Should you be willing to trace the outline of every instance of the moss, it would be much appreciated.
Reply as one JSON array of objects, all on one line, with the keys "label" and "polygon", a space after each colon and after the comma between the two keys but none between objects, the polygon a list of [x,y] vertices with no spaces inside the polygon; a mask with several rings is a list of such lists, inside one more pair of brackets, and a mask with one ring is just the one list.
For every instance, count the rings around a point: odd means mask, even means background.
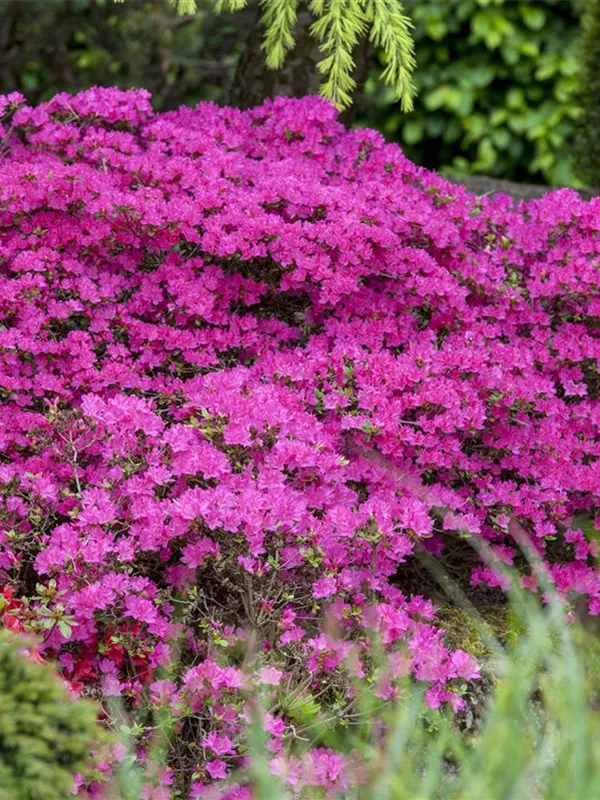
[{"label": "moss", "polygon": [[[448,647],[452,649],[460,649],[467,652],[477,659],[484,659],[491,655],[490,651],[483,639],[478,627],[473,618],[468,612],[454,606],[447,606],[438,611],[438,622],[445,631],[445,640]],[[508,605],[491,605],[483,609],[478,609],[481,616],[488,625],[501,644],[511,646],[523,635],[525,629],[522,621]]]}]

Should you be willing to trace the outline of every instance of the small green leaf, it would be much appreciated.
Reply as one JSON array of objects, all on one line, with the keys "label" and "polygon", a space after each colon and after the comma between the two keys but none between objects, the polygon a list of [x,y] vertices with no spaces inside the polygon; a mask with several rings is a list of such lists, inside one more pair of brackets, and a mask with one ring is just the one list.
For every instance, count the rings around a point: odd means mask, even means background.
[{"label": "small green leaf", "polygon": [[422,140],[424,131],[422,119],[415,119],[409,120],[403,125],[402,134],[404,142],[409,145],[413,145]]},{"label": "small green leaf", "polygon": [[426,26],[426,31],[428,36],[435,41],[441,41],[448,31],[446,24],[440,17],[429,21]]},{"label": "small green leaf", "polygon": [[546,15],[543,9],[538,5],[531,3],[524,3],[520,5],[520,10],[521,16],[525,24],[529,29],[537,31],[542,30],[546,21]]}]

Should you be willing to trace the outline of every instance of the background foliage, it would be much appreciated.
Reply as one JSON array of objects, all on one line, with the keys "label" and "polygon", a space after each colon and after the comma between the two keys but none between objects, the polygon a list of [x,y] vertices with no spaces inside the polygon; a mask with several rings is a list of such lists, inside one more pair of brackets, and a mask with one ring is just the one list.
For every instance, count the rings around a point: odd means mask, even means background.
[{"label": "background foliage", "polygon": [[[374,52],[367,89],[358,96],[359,123],[382,130],[387,138],[399,140],[411,159],[432,168],[461,175],[482,173],[506,179],[562,185],[576,185],[572,144],[579,107],[576,96],[579,65],[579,3],[565,0],[407,0],[405,9],[414,22],[418,66],[415,78],[419,93],[415,110],[407,116],[393,100],[393,91],[384,89],[377,79],[386,59]],[[65,89],[75,91],[93,85],[143,86],[151,91],[157,108],[164,109],[208,99],[223,102],[255,11],[247,9],[234,15],[214,16],[209,2],[198,3],[197,15],[178,18],[163,0],[142,0],[118,5],[106,0],[0,0],[0,91],[21,90],[35,103]]]},{"label": "background foliage", "polygon": [[235,19],[228,15],[215,16],[202,5],[194,17],[179,17],[161,0],[140,0],[126,4],[116,4],[109,0],[0,0],[0,92],[19,90],[35,103],[47,99],[60,91],[76,91],[94,85],[148,88],[153,94],[155,105],[160,109],[195,103],[202,99],[217,100],[222,98],[240,49],[239,29],[248,24],[248,15],[243,13]]},{"label": "background foliage", "polygon": [[418,65],[416,79],[419,95],[414,112],[407,116],[389,102],[384,92],[378,98],[379,112],[375,119],[376,125],[389,137],[397,137],[410,158],[429,167],[461,174],[481,173],[508,179],[572,186],[575,180],[571,147],[574,123],[579,112],[575,99],[578,68],[578,5],[570,0],[552,0],[517,2],[513,0],[410,0],[406,10],[414,20]]},{"label": "background foliage", "polygon": [[582,76],[579,101],[583,110],[577,127],[577,141],[576,154],[578,170],[589,185],[600,186],[600,0],[585,0],[582,24]]}]

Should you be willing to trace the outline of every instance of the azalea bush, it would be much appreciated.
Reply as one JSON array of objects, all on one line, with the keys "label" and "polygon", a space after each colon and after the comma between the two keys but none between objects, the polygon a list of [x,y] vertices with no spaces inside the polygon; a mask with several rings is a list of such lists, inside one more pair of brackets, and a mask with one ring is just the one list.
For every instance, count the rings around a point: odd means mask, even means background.
[{"label": "azalea bush", "polygon": [[[132,730],[140,760],[157,715],[173,717],[174,733],[162,769],[147,777],[160,795],[199,796],[245,762],[252,692],[262,686],[271,699],[265,720],[265,745],[290,792],[315,780],[320,791],[341,791],[347,773],[320,741],[305,756],[315,769],[291,773],[279,758],[311,704],[328,704],[340,724],[352,725],[356,681],[371,685],[380,701],[394,702],[407,675],[421,683],[429,708],[464,708],[463,687],[480,676],[471,654],[448,646],[433,604],[415,578],[415,555],[437,561],[464,551],[465,537],[485,545],[488,560],[462,564],[467,582],[492,592],[506,588],[502,565],[513,565],[525,590],[545,596],[538,569],[515,547],[527,541],[565,604],[582,597],[592,615],[600,611],[594,520],[599,503],[600,414],[598,405],[600,204],[564,190],[516,207],[508,197],[479,198],[416,166],[372,130],[345,130],[332,106],[319,98],[277,99],[245,112],[210,104],[155,114],[148,93],[96,88],[29,108],[19,94],[2,97],[0,197],[0,615],[4,627],[38,634],[42,657],[55,659],[74,690],[120,702],[126,712],[150,706],[150,717]],[[82,779],[80,795],[101,790]]]}]

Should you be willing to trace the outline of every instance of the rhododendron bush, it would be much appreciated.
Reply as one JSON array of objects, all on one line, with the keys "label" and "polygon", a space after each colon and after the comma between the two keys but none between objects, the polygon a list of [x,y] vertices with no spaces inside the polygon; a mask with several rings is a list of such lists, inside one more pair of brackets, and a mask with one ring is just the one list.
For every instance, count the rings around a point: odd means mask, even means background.
[{"label": "rhododendron bush", "polygon": [[600,201],[584,202],[567,189],[514,208],[509,198],[478,198],[413,164],[372,130],[345,130],[325,100],[278,99],[246,112],[210,104],[156,115],[145,92],[95,89],[30,108],[15,94],[0,100],[3,117],[0,189],[0,611],[4,627],[39,632],[41,655],[56,661],[75,690],[118,697],[130,708],[147,701],[171,708],[185,737],[190,797],[230,774],[243,757],[249,681],[276,700],[265,721],[274,769],[293,787],[309,784],[339,791],[350,777],[341,757],[318,747],[302,765],[282,755],[294,725],[283,697],[295,691],[350,691],[341,673],[360,678],[371,670],[371,633],[389,653],[385,668],[371,678],[381,699],[398,697],[398,680],[409,673],[425,683],[429,705],[461,707],[458,685],[479,675],[477,665],[465,652],[447,650],[431,602],[403,587],[403,567],[419,548],[438,558],[466,535],[487,543],[493,558],[473,568],[471,583],[504,586],[499,564],[516,564],[526,589],[541,592],[536,573],[521,556],[515,540],[527,536],[565,600],[584,594],[592,614],[600,612],[600,589],[593,545],[575,525],[581,514],[593,518],[600,499],[600,406],[598,402]]}]

